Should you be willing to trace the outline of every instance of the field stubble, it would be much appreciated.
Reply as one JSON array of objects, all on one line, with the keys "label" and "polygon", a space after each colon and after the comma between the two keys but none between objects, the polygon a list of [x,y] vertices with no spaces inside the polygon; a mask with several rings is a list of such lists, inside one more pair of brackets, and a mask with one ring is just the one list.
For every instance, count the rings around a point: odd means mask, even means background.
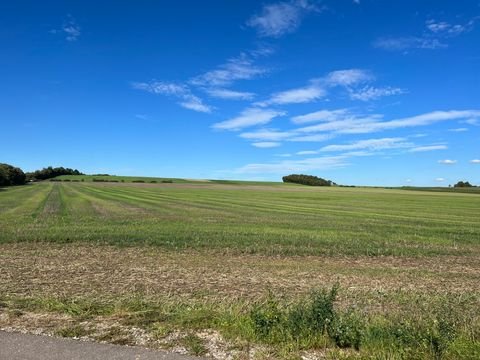
[{"label": "field stubble", "polygon": [[[342,358],[376,356],[380,358],[475,358],[480,350],[479,305],[480,267],[479,263],[480,201],[476,195],[414,192],[377,189],[315,189],[292,186],[273,186],[205,184],[45,184],[2,190],[0,197],[0,327],[42,331],[63,336],[85,337],[118,343],[168,347],[200,354],[218,352],[217,358],[294,358],[300,356]],[[312,332],[311,309],[305,306],[313,289],[329,289],[340,285],[335,302],[336,314],[330,327]],[[358,328],[362,335],[360,351],[355,350],[352,341],[358,334],[349,330]],[[303,338],[292,335],[300,327]],[[358,314],[363,320],[362,325],[355,319]]]}]

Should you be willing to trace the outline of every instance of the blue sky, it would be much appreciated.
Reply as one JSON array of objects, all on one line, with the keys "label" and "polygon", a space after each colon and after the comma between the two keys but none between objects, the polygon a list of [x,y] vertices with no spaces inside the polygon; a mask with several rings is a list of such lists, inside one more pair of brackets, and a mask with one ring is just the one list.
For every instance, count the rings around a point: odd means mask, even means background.
[{"label": "blue sky", "polygon": [[0,159],[29,171],[49,165],[74,167],[89,173],[201,178],[276,180],[290,173],[314,174],[344,184],[373,185],[447,185],[463,179],[480,185],[480,0],[426,1],[323,0],[249,1],[244,0],[162,1],[19,1],[0,2],[0,71],[2,82],[0,101],[1,140]]}]

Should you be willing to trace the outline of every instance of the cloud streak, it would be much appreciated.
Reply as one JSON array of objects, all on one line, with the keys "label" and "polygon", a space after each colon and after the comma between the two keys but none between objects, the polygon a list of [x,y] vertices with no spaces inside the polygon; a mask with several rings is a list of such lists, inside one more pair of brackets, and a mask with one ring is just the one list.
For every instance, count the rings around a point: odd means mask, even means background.
[{"label": "cloud streak", "polygon": [[418,36],[383,37],[378,39],[373,42],[374,47],[390,51],[405,51],[409,49],[427,49],[432,50],[445,48],[449,47],[447,41],[464,33],[471,31],[474,27],[478,17],[476,17],[463,24],[451,24],[445,21],[439,21],[434,19],[430,19],[425,22],[425,28],[422,34]]},{"label": "cloud streak", "polygon": [[244,128],[253,126],[258,125],[263,125],[269,123],[273,119],[277,117],[286,115],[286,112],[270,109],[247,108],[238,116],[234,118],[221,122],[214,124],[211,128],[222,130],[234,130],[232,131],[240,130]]},{"label": "cloud streak", "polygon": [[449,165],[453,165],[457,163],[457,160],[445,159],[443,160],[439,160],[438,163],[440,164]]},{"label": "cloud streak", "polygon": [[135,82],[131,84],[133,89],[145,91],[150,93],[171,96],[179,99],[179,105],[187,109],[193,110],[198,112],[209,113],[214,109],[210,106],[203,103],[202,99],[192,93],[188,87],[182,84],[172,83],[157,81],[151,82]]},{"label": "cloud streak", "polygon": [[265,37],[279,38],[286,34],[294,32],[300,25],[305,15],[311,12],[320,10],[314,2],[307,0],[295,0],[291,1],[280,2],[264,5],[260,13],[254,15],[246,22],[247,26],[254,28],[257,32],[258,36]]}]

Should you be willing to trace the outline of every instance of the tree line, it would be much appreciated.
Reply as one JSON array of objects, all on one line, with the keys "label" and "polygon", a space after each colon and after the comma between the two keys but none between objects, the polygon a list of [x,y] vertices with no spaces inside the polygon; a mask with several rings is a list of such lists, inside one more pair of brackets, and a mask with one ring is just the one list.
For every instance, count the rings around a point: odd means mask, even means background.
[{"label": "tree line", "polygon": [[34,171],[35,172],[30,172],[26,174],[28,181],[32,181],[43,180],[54,178],[58,176],[65,175],[85,175],[76,169],[67,168],[61,167],[56,167],[54,168],[50,166],[49,167]]},{"label": "tree line", "polygon": [[312,186],[333,186],[338,185],[331,180],[327,180],[316,176],[300,174],[292,174],[290,175],[285,176],[281,179],[286,183],[294,183]]},{"label": "tree line", "polygon": [[4,163],[0,163],[0,186],[22,185],[30,181],[36,181],[49,179],[54,178],[61,175],[85,175],[78,170],[74,169],[61,167],[50,167],[52,166],[31,172],[26,173],[21,169],[12,165]]}]

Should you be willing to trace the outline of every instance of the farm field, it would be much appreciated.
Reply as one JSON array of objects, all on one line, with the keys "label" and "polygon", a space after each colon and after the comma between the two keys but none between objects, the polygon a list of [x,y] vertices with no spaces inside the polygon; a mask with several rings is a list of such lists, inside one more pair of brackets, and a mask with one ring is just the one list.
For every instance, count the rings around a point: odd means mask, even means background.
[{"label": "farm field", "polygon": [[181,180],[170,183],[94,183],[87,180],[83,182],[44,182],[26,186],[0,189],[0,328],[45,332],[62,336],[85,337],[99,341],[169,348],[217,358],[338,358],[473,358],[477,358],[480,348],[480,199],[477,194],[418,191],[395,189],[306,187],[294,185]]}]

